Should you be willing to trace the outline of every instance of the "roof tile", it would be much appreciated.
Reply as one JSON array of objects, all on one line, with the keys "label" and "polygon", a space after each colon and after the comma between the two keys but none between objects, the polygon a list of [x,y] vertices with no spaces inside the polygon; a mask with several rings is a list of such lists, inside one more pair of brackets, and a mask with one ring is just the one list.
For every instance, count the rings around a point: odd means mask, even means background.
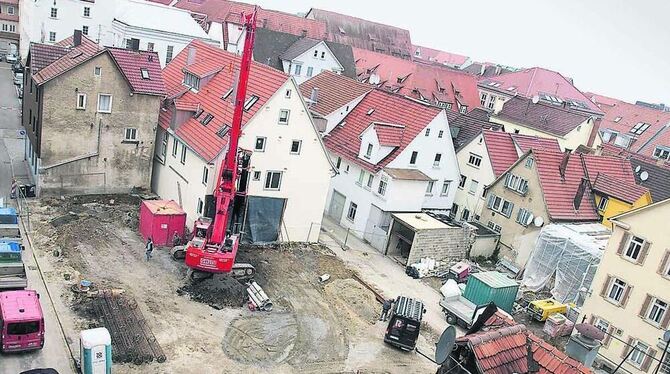
[{"label": "roof tile", "polygon": [[318,89],[317,102],[310,105],[310,110],[314,111],[323,116],[327,116],[346,105],[348,103],[372,90],[371,86],[358,82],[355,80],[326,70],[304,82],[300,86],[300,91],[305,98],[310,98],[314,89]]},{"label": "roof tile", "polygon": [[505,102],[501,111],[494,115],[494,117],[513,122],[522,124],[551,135],[562,136],[566,135],[591,117],[589,114],[572,110],[555,105],[542,102],[535,104],[529,99],[517,96]]}]

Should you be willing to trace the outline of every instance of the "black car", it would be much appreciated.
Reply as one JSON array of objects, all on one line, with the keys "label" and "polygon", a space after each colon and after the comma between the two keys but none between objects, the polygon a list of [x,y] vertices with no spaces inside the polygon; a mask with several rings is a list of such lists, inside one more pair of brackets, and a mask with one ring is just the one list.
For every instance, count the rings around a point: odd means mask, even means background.
[{"label": "black car", "polygon": [[416,343],[418,337],[422,318],[425,311],[424,305],[421,301],[403,296],[398,296],[393,304],[392,311],[387,329],[384,337],[384,341],[389,344],[404,350],[414,350]]},{"label": "black car", "polygon": [[39,368],[37,369],[33,369],[22,372],[18,374],[60,374],[55,369],[49,368]]}]

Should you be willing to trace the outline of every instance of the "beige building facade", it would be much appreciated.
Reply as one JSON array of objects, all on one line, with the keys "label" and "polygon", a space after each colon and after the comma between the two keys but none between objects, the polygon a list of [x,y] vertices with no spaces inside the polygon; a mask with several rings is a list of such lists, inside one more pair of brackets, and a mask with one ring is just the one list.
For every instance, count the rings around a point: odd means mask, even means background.
[{"label": "beige building facade", "polygon": [[588,145],[590,135],[594,125],[594,120],[592,117],[588,118],[568,133],[562,136],[541,131],[537,129],[519,122],[514,122],[499,118],[495,114],[490,117],[490,121],[504,126],[506,132],[523,134],[524,135],[555,138],[558,142],[562,150],[568,149],[575,150],[580,145]]},{"label": "beige building facade", "polygon": [[[622,368],[632,373],[652,373],[658,365],[666,343],[662,341],[663,333],[668,330],[670,321],[670,237],[667,233],[667,219],[670,215],[670,200],[666,200],[616,216],[610,220],[613,224],[613,232],[602,258],[587,299],[582,309],[583,316],[591,323],[608,333],[599,352],[606,359],[600,359],[602,365],[613,369],[624,359]],[[658,373],[670,373],[670,358],[667,354]]]}]

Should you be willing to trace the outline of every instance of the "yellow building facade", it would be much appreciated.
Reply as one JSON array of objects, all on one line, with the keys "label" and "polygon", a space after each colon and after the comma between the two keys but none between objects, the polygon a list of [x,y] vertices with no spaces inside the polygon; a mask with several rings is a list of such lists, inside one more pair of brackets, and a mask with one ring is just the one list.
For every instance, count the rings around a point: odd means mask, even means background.
[{"label": "yellow building facade", "polygon": [[608,228],[612,230],[612,223],[608,220],[612,217],[635,209],[643,207],[652,203],[651,193],[648,190],[644,195],[631,204],[611,196],[603,195],[596,193],[595,196],[595,202],[599,213],[602,217],[601,223]]}]

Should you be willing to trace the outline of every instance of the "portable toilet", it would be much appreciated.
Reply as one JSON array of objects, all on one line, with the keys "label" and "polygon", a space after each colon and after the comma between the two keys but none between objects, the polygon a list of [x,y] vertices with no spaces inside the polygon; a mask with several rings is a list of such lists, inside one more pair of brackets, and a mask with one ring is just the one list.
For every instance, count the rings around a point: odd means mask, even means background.
[{"label": "portable toilet", "polygon": [[111,336],[106,328],[102,327],[82,331],[80,334],[80,346],[81,370],[83,374],[111,374],[112,361],[111,344]]},{"label": "portable toilet", "polygon": [[171,246],[175,232],[179,237],[183,237],[186,220],[186,213],[174,200],[146,200],[141,203],[139,219],[139,230],[145,241],[150,237],[156,246]]}]

